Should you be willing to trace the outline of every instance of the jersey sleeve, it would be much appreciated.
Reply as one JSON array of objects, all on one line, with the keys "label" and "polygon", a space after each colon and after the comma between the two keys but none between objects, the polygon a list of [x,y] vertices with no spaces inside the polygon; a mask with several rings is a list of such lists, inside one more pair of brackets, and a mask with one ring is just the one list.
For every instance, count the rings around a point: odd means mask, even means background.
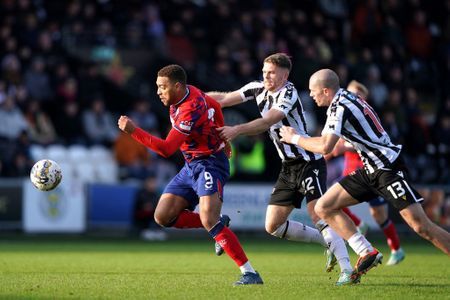
[{"label": "jersey sleeve", "polygon": [[342,136],[342,131],[343,125],[345,121],[345,109],[344,107],[340,105],[332,104],[329,108],[327,114],[327,119],[324,127],[322,131],[322,135],[328,134],[332,134],[336,135],[340,137]]},{"label": "jersey sleeve", "polygon": [[243,101],[244,102],[251,100],[255,100],[257,95],[260,90],[264,88],[264,86],[262,82],[258,81],[254,81],[247,84],[238,90]]},{"label": "jersey sleeve", "polygon": [[167,158],[173,154],[181,145],[185,141],[187,137],[179,132],[173,129],[170,131],[165,140],[159,138],[148,133],[140,128],[136,128],[134,132],[131,134],[132,138],[147,147],[154,151],[160,155]]},{"label": "jersey sleeve", "polygon": [[280,111],[286,116],[292,109],[296,101],[299,100],[298,96],[297,91],[291,88],[287,88],[286,90],[281,93],[277,101],[272,107],[272,108]]}]

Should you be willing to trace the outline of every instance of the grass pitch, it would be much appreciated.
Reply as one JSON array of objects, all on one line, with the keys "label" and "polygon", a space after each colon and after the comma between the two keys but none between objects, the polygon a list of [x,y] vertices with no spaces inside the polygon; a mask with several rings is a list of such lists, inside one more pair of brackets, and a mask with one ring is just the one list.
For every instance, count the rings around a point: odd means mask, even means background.
[{"label": "grass pitch", "polygon": [[[324,272],[325,257],[320,246],[290,242],[269,237],[262,239],[240,239],[254,267],[259,271],[265,282],[262,286],[233,287],[232,283],[238,279],[239,271],[232,261],[225,255],[217,258],[214,254],[213,241],[204,239],[188,240],[176,240],[164,242],[147,242],[127,239],[53,238],[32,237],[20,239],[0,238],[0,299],[284,299],[450,299],[450,259],[428,243],[415,239],[411,241],[403,239],[403,247],[407,253],[405,261],[394,267],[379,266],[363,276],[361,284],[341,287],[334,286],[338,273],[328,274]],[[386,262],[389,254],[383,240],[374,242],[385,255]],[[353,264],[357,257],[351,256]]]}]

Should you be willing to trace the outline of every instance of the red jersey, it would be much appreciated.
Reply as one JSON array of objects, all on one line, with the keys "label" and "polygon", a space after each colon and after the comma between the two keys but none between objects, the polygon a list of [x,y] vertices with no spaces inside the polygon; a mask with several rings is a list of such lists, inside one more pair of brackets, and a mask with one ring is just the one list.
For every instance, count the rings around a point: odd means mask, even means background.
[{"label": "red jersey", "polygon": [[220,104],[212,98],[193,86],[187,86],[187,92],[184,98],[177,103],[170,106],[170,117],[172,124],[172,128],[167,136],[164,140],[152,135],[137,127],[131,135],[135,140],[151,149],[164,157],[170,157],[176,150],[181,149],[186,161],[190,161],[197,158],[207,156],[216,153],[225,147],[225,143],[220,137],[216,128],[224,126],[224,120]]},{"label": "red jersey", "polygon": [[354,171],[363,167],[363,162],[362,162],[358,153],[353,151],[348,151],[344,152],[344,165],[343,176],[345,176],[349,174]]},{"label": "red jersey", "polygon": [[224,147],[225,143],[220,137],[216,128],[223,126],[224,122],[223,116],[220,108],[220,104],[197,88],[193,86],[187,85],[187,93],[185,97],[177,103],[170,106],[170,116],[172,127],[184,135],[188,136],[186,140],[181,144],[180,149],[185,159],[189,161],[196,158],[213,154],[217,152]]}]

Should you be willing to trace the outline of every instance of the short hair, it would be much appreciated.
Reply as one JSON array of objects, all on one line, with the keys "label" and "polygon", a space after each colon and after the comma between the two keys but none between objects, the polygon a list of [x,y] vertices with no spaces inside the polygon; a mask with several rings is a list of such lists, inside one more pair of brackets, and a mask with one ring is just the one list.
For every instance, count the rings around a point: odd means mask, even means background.
[{"label": "short hair", "polygon": [[168,77],[170,81],[174,83],[179,82],[183,84],[184,85],[186,85],[187,80],[187,76],[185,71],[181,66],[174,64],[172,64],[164,67],[158,71],[157,76],[160,77]]},{"label": "short hair", "polygon": [[357,91],[355,92],[364,98],[367,98],[369,95],[369,91],[366,86],[359,82],[360,81],[353,80],[348,84],[347,89],[351,89],[349,88],[352,87]]},{"label": "short hair", "polygon": [[279,67],[287,69],[291,72],[292,64],[290,57],[284,53],[276,53],[269,56],[264,59],[264,63],[271,63]]},{"label": "short hair", "polygon": [[319,87],[328,88],[337,91],[340,87],[339,78],[337,74],[335,72],[330,69],[321,69],[313,74],[311,77],[311,80],[314,80]]}]

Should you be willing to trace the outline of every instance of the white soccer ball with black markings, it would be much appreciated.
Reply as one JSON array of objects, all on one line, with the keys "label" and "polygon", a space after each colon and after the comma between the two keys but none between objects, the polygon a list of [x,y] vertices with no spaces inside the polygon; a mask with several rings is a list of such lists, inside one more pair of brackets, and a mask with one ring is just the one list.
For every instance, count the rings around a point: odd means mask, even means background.
[{"label": "white soccer ball with black markings", "polygon": [[42,191],[49,191],[54,189],[58,186],[62,179],[62,175],[60,166],[54,161],[47,159],[42,159],[34,164],[31,170],[30,175],[30,179],[33,185],[38,189]]}]

